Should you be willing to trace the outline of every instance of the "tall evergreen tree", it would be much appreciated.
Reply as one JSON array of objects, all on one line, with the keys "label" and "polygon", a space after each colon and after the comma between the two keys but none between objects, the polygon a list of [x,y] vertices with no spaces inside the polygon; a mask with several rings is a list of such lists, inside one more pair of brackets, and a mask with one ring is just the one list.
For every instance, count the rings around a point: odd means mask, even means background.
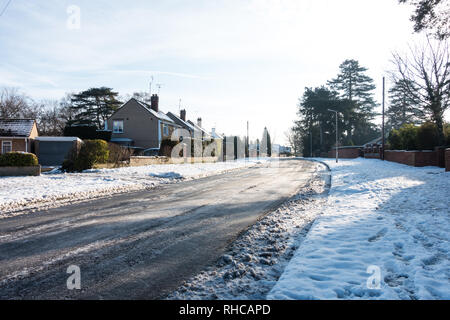
[{"label": "tall evergreen tree", "polygon": [[72,120],[68,122],[68,125],[81,124],[95,125],[98,129],[102,129],[106,120],[113,112],[117,110],[122,103],[117,98],[119,93],[112,91],[112,88],[103,87],[98,88],[91,88],[85,91],[75,94],[71,98],[71,105],[70,107],[74,115]]},{"label": "tall evergreen tree", "polygon": [[355,139],[360,140],[370,123],[376,115],[374,111],[376,104],[373,92],[376,88],[371,78],[365,74],[367,68],[360,66],[358,61],[351,59],[347,59],[339,67],[340,71],[337,78],[327,82],[330,88],[338,93],[340,99],[347,101],[344,116],[345,126],[349,143],[355,143]]},{"label": "tall evergreen tree", "polygon": [[[296,123],[294,130],[298,131],[302,136],[303,154],[307,156],[319,155],[323,152],[327,152],[335,143],[335,120],[332,113],[327,110],[331,108],[344,114],[346,103],[338,98],[337,93],[323,86],[315,88],[306,88],[302,97],[299,101],[298,108],[298,114],[300,118]],[[344,124],[343,117],[339,117],[339,126],[340,142],[343,137],[342,133],[345,128]]]},{"label": "tall evergreen tree", "polygon": [[269,157],[271,156],[272,150],[271,138],[269,133],[266,127],[265,127],[263,131],[263,136],[261,142],[261,153],[263,153],[267,155]]},{"label": "tall evergreen tree", "polygon": [[409,123],[414,124],[421,124],[425,119],[425,114],[420,108],[420,100],[408,94],[407,87],[415,88],[414,91],[417,91],[417,86],[409,80],[402,80],[404,79],[396,81],[392,88],[389,89],[389,106],[386,112],[387,120],[387,126],[389,130],[394,129],[398,129],[405,124]]}]

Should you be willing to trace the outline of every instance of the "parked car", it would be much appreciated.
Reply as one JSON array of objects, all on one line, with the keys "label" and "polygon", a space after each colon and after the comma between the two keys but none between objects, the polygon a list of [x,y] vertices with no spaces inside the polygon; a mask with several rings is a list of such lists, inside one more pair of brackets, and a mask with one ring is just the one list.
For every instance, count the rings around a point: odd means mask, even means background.
[{"label": "parked car", "polygon": [[143,155],[146,156],[158,156],[159,154],[159,148],[150,148],[145,150],[144,149]]}]

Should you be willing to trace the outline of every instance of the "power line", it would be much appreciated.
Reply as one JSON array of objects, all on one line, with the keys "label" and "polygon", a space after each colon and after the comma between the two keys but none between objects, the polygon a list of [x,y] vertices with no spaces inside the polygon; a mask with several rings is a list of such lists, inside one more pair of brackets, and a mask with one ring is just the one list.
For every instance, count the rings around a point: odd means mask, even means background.
[{"label": "power line", "polygon": [[6,5],[0,13],[0,18],[2,16],[8,7],[12,0],[8,0],[7,4]]}]

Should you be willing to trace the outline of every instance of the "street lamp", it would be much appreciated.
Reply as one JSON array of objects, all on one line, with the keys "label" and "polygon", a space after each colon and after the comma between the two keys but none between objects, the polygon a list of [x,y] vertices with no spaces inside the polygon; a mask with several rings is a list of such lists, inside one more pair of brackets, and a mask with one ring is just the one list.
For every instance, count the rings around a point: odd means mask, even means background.
[{"label": "street lamp", "polygon": [[330,109],[328,109],[328,111],[333,112],[335,112],[336,120],[336,153],[335,151],[336,155],[336,163],[338,163],[338,111]]}]

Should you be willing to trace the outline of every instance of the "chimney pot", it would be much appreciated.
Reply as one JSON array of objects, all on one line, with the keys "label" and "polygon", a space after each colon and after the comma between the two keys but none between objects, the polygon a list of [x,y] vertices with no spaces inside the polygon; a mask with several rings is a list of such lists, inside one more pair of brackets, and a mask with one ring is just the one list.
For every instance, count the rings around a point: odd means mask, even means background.
[{"label": "chimney pot", "polygon": [[186,111],[187,110],[183,109],[181,110],[180,111],[180,118],[184,121],[186,121]]},{"label": "chimney pot", "polygon": [[156,112],[160,111],[159,110],[159,98],[157,94],[153,94],[151,97],[151,109],[152,109]]},{"label": "chimney pot", "polygon": [[197,120],[197,125],[200,127],[202,127],[202,118],[199,117]]}]

